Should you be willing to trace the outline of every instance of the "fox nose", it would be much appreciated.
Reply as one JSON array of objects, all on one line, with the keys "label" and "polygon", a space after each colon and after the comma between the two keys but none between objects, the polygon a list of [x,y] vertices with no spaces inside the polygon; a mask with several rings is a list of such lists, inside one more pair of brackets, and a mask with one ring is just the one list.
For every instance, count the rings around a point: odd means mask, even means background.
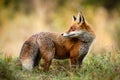
[{"label": "fox nose", "polygon": [[60,34],[63,36],[63,33]]}]

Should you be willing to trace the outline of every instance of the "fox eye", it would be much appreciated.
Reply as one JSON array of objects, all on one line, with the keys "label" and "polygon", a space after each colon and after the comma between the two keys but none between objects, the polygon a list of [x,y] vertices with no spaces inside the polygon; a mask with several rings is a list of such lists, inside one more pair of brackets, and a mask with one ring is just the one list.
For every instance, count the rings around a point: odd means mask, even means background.
[{"label": "fox eye", "polygon": [[75,28],[71,27],[71,30],[74,31],[75,31]]}]

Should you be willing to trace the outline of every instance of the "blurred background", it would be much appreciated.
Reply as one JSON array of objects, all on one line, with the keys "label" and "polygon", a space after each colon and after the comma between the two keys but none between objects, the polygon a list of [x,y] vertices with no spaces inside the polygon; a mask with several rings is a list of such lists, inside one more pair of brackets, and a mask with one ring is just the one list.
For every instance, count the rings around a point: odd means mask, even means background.
[{"label": "blurred background", "polygon": [[103,52],[117,50],[119,51],[120,45],[120,0],[73,0],[0,0],[0,52],[1,52],[5,53],[3,54],[9,56],[18,57],[19,54],[23,43],[27,38],[33,34],[43,31],[57,32],[60,33],[66,31],[69,27],[72,21],[72,15],[78,16],[77,15],[77,13],[81,10],[86,20],[93,28],[96,34],[96,39],[92,48],[92,53],[94,54],[98,54]]}]

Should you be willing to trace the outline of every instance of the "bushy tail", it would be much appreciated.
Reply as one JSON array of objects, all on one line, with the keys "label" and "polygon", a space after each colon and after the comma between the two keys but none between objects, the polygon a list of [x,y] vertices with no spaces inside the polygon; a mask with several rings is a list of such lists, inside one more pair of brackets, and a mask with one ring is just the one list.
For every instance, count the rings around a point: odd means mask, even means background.
[{"label": "bushy tail", "polygon": [[22,66],[23,69],[32,70],[33,67],[37,65],[38,65],[39,61],[39,55],[40,53],[38,45],[35,43],[30,41],[26,41],[23,45],[21,50],[19,60],[20,58],[20,64],[21,62]]}]

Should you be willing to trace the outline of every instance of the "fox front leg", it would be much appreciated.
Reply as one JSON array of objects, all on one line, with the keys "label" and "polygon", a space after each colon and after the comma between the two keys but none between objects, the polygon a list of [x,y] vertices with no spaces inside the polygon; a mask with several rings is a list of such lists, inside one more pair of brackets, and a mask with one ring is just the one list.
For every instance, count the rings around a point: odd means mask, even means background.
[{"label": "fox front leg", "polygon": [[70,58],[71,65],[69,66],[72,67],[76,67],[76,66],[78,62],[78,60],[77,62],[78,58]]},{"label": "fox front leg", "polygon": [[[82,43],[76,43],[73,47],[71,51],[70,52],[70,57],[71,67],[73,67],[77,68],[78,64],[78,60],[79,52],[80,44]],[[79,46],[78,47],[78,45],[79,45]]]}]

